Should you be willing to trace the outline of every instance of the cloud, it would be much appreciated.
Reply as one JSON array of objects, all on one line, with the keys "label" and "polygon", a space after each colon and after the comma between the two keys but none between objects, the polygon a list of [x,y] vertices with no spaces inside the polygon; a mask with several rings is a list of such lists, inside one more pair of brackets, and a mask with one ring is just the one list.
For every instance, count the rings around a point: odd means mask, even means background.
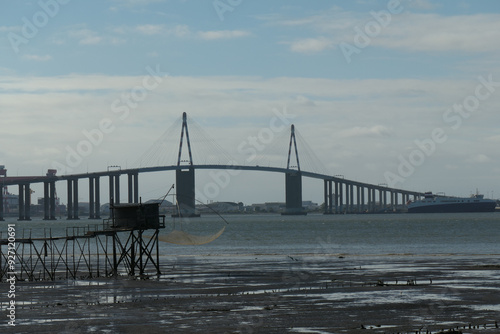
[{"label": "cloud", "polygon": [[435,14],[405,14],[399,17],[395,17],[393,23],[387,27],[381,35],[373,39],[372,44],[383,47],[411,51],[418,51],[422,52],[433,51],[449,52],[454,51],[477,52],[500,50],[500,47],[497,41],[500,40],[500,15],[496,14],[486,14],[451,16],[447,17]]},{"label": "cloud", "polygon": [[48,55],[41,56],[39,55],[35,55],[25,54],[27,55],[23,55],[23,59],[29,60],[42,62],[52,60],[52,56]]},{"label": "cloud", "polygon": [[391,135],[391,130],[384,126],[380,125],[376,125],[371,127],[361,127],[357,126],[352,128],[341,131],[339,135],[343,137],[385,137]]},{"label": "cloud", "polygon": [[218,31],[199,31],[198,34],[199,37],[204,40],[209,40],[230,39],[246,37],[247,37],[251,35],[249,32],[240,30],[220,30]]},{"label": "cloud", "polygon": [[331,49],[334,45],[333,41],[323,37],[318,38],[311,38],[303,39],[292,42],[290,47],[293,52],[304,53],[315,53],[320,52],[327,49]]},{"label": "cloud", "polygon": [[120,5],[133,6],[140,6],[156,3],[166,2],[168,0],[112,0],[115,2]]},{"label": "cloud", "polygon": [[483,163],[487,163],[491,161],[491,159],[487,156],[483,154],[478,154],[468,159],[467,161],[471,163],[478,163],[482,164]]},{"label": "cloud", "polygon": [[140,25],[136,27],[136,31],[143,34],[148,35],[152,35],[165,33],[166,31],[165,25],[156,25],[148,24],[146,25]]},{"label": "cloud", "polygon": [[66,31],[61,33],[55,34],[52,38],[52,43],[54,44],[61,45],[65,44],[69,41],[75,42],[81,45],[92,45],[111,44],[116,45],[125,43],[126,41],[124,38],[115,36],[120,30],[120,28],[117,28],[112,31],[112,34],[108,33],[103,33],[86,28],[85,25],[76,25],[78,26],[67,27]]},{"label": "cloud", "polygon": [[491,136],[487,138],[486,137],[486,141],[496,143],[500,143],[500,135],[495,135]]},{"label": "cloud", "polygon": [[21,27],[19,26],[0,26],[0,31],[1,33],[8,32],[17,32],[21,30]]},{"label": "cloud", "polygon": [[[217,137],[217,143],[233,156],[240,157],[238,146],[250,136],[257,136],[262,129],[268,128],[275,114],[272,109],[282,110],[285,105],[289,114],[297,116],[291,121],[316,154],[321,156],[327,166],[336,167],[332,173],[376,184],[384,181],[384,172],[397,169],[399,154],[406,155],[415,148],[414,139],[424,140],[438,126],[443,128],[448,136],[446,143],[438,147],[440,153],[463,151],[464,134],[473,138],[485,138],[499,134],[497,128],[478,127],[481,116],[488,116],[483,122],[494,123],[489,114],[482,112],[464,120],[460,129],[454,130],[441,117],[453,102],[463,100],[464,87],[475,88],[476,80],[443,80],[430,78],[417,80],[392,79],[376,80],[370,79],[350,80],[289,77],[267,78],[243,76],[209,76],[205,77],[173,76],[165,77],[162,83],[122,120],[112,107],[113,102],[144,81],[142,76],[74,75],[53,77],[32,77],[0,76],[0,88],[3,92],[0,107],[3,112],[4,130],[0,136],[17,144],[1,148],[10,166],[29,166],[33,171],[20,171],[20,175],[32,174],[51,167],[53,161],[66,161],[66,146],[75,148],[78,142],[86,138],[82,131],[96,129],[103,118],[111,120],[116,129],[105,137],[102,144],[95,148],[75,172],[105,170],[108,163],[124,166],[133,162],[185,111],[208,133]],[[451,155],[445,159],[439,153],[429,157],[422,169],[443,170],[445,165],[462,166],[470,156],[469,166],[480,163],[486,168],[499,159],[494,155],[483,157],[478,152],[494,152],[494,142],[486,150],[484,141],[467,140],[467,154]],[[47,148],[45,162],[23,165],[24,158],[36,156],[38,148]],[[421,189],[419,173],[404,184],[406,189]],[[283,147],[276,145],[278,157],[286,162],[288,138],[283,131],[285,142]],[[175,139],[168,143],[168,154],[177,151],[179,129],[175,129]],[[467,177],[473,179],[473,175],[459,175],[458,171],[448,170],[449,177]],[[499,97],[491,96],[491,105],[496,105]],[[288,128],[290,124],[276,123],[276,127]],[[407,94],[412,91],[422,91],[420,95]],[[315,107],[308,107],[313,100]]]},{"label": "cloud", "polygon": [[[185,25],[177,25],[173,27],[168,27],[163,24],[156,25],[150,24],[145,25],[139,25],[133,28],[133,31],[143,35],[147,35],[151,36],[156,35],[173,36],[181,38],[184,37],[190,37],[191,33],[189,26]],[[123,33],[124,33],[130,29],[121,28]]]},{"label": "cloud", "polygon": [[411,8],[413,9],[424,10],[431,10],[436,8],[440,6],[440,5],[436,3],[432,3],[428,0],[410,0],[407,5]]},{"label": "cloud", "polygon": [[[370,45],[390,49],[396,49],[411,52],[452,52],[456,51],[471,52],[500,51],[500,14],[483,14],[444,16],[444,15],[404,11],[403,13],[391,15],[389,25],[380,28],[380,33],[370,38]],[[275,18],[273,24],[292,29],[308,29],[310,36],[293,41],[281,41],[285,44],[289,44],[292,52],[311,54],[334,48],[343,43],[355,44],[354,40],[357,35],[356,29],[363,30],[368,22],[376,22],[373,16],[369,13],[356,13],[334,8],[321,14],[292,19],[282,18]],[[421,9],[430,9],[433,4],[422,0],[412,4]]]}]

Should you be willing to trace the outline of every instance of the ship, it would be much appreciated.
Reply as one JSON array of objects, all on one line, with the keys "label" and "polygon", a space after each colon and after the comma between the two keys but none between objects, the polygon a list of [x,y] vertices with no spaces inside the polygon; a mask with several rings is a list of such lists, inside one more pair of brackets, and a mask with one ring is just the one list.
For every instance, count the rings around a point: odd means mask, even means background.
[{"label": "ship", "polygon": [[494,212],[497,204],[495,200],[485,199],[483,195],[477,193],[469,197],[452,197],[440,195],[435,195],[431,192],[426,192],[423,199],[409,202],[407,205],[408,209],[408,213],[442,213],[465,212]]}]

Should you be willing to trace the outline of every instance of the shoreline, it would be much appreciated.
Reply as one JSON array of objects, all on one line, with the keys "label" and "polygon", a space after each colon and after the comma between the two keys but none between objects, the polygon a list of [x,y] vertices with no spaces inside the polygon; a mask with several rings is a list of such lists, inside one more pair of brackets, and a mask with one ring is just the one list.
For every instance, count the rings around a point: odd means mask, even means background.
[{"label": "shoreline", "polygon": [[[8,333],[30,333],[35,328],[38,333],[87,333],[92,331],[116,333],[162,333],[166,331],[180,333],[395,333],[435,332],[458,327],[465,333],[496,333],[495,321],[500,322],[500,283],[497,278],[500,273],[500,255],[436,257],[422,255],[408,256],[359,257],[348,255],[343,258],[322,256],[282,255],[212,256],[166,256],[162,266],[162,276],[141,280],[126,277],[82,280],[63,280],[52,282],[18,282],[16,297],[16,327],[6,328]],[[2,309],[7,306],[2,297]]]}]

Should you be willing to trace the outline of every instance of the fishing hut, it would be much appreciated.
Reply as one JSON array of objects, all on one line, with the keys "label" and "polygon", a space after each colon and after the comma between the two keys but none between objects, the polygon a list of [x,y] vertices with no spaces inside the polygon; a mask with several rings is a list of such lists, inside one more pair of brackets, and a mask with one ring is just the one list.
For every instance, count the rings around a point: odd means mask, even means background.
[{"label": "fishing hut", "polygon": [[159,214],[159,202],[152,203],[135,203],[111,205],[111,216],[99,225],[89,225],[85,227],[74,227],[66,228],[66,235],[53,237],[51,229],[44,229],[42,233],[33,229],[19,231],[15,230],[15,238],[5,233],[0,234],[0,281],[4,281],[14,275],[19,280],[52,280],[68,278],[79,279],[116,276],[125,274],[132,276],[145,276],[153,274],[160,275],[158,237],[160,229],[165,228],[165,216]]}]

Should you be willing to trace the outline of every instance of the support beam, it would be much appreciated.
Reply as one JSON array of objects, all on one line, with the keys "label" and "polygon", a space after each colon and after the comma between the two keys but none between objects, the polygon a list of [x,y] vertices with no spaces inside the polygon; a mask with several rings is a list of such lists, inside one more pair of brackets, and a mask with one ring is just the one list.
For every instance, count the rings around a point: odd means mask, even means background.
[{"label": "support beam", "polygon": [[365,203],[366,205],[365,198],[365,187],[361,187],[361,212],[365,212]]},{"label": "support beam", "polygon": [[50,220],[50,201],[49,182],[44,182],[44,195],[43,199],[44,213],[44,220]]},{"label": "support beam", "polygon": [[73,181],[72,179],[68,179],[67,182],[67,219],[69,220],[73,219]]},{"label": "support beam", "polygon": [[23,205],[24,213],[23,218],[20,220],[24,220],[28,221],[32,219],[30,218],[31,198],[31,193],[30,184],[28,183],[29,184],[25,184],[23,188],[24,189],[24,193],[19,196],[24,196],[24,201]]},{"label": "support beam", "polygon": [[350,186],[347,182],[345,185],[345,202],[346,204],[344,209],[344,213],[350,213]]},{"label": "support beam", "polygon": [[111,206],[111,203],[114,203],[114,175],[109,175],[109,202]]},{"label": "support beam", "polygon": [[94,198],[95,202],[95,208],[94,206],[95,214],[95,219],[101,219],[100,212],[101,212],[100,193],[100,177],[98,176],[94,178],[94,184],[95,182],[94,188],[95,194]]},{"label": "support beam", "polygon": [[116,204],[120,204],[120,175],[118,174],[116,175],[115,176],[115,184],[114,191],[115,189],[114,203]]},{"label": "support beam", "polygon": [[199,214],[196,214],[195,207],[195,170],[191,168],[187,170],[176,170],[176,191],[177,209],[177,213],[173,216],[190,217],[199,217]]},{"label": "support beam", "polygon": [[126,176],[128,176],[128,203],[133,203],[133,174],[130,173]]},{"label": "support beam", "polygon": [[328,189],[328,183],[329,181],[325,179],[324,182],[324,214],[328,214],[329,212],[329,206]]},{"label": "support beam", "polygon": [[4,221],[4,187],[2,186],[0,186],[0,221]]},{"label": "support beam", "polygon": [[350,189],[350,203],[349,212],[352,213],[354,212],[354,185],[352,184],[349,185]]},{"label": "support beam", "polygon": [[138,173],[129,173],[128,176],[128,202],[131,203],[137,203],[139,202],[138,189]]},{"label": "support beam", "polygon": [[55,181],[50,181],[52,182],[49,182],[49,211],[50,216],[49,219],[52,220],[56,220],[56,185]]},{"label": "support beam", "polygon": [[330,214],[335,213],[333,210],[333,200],[334,202],[333,196],[336,196],[336,194],[333,194],[333,181],[329,180],[328,183],[329,202],[329,212]]},{"label": "support beam", "polygon": [[358,185],[356,189],[356,196],[357,208],[357,212],[358,214],[362,212],[361,207],[361,201],[360,203],[361,198],[361,194],[360,194],[362,187]]},{"label": "support beam", "polygon": [[338,205],[339,209],[338,213],[342,213],[344,212],[343,199],[343,183],[340,183],[339,181],[338,194],[338,201],[339,201]]},{"label": "support beam", "polygon": [[95,219],[95,202],[94,195],[95,197],[94,183],[94,179],[93,177],[89,177],[89,219]]},{"label": "support beam", "polygon": [[25,217],[24,218],[25,208],[24,210],[25,205],[24,200],[25,200],[24,195],[24,184],[19,184],[18,187],[19,191],[18,200],[18,211],[19,215],[18,219],[19,221],[23,221]]},{"label": "support beam", "polygon": [[79,211],[78,192],[78,179],[74,179],[73,182],[73,219],[79,219]]},{"label": "support beam", "polygon": [[294,173],[286,173],[285,176],[286,206],[284,212],[282,212],[282,215],[306,215],[307,213],[303,210],[302,203],[302,189],[301,174],[299,171]]},{"label": "support beam", "polygon": [[340,197],[339,190],[339,182],[337,181],[335,181],[335,213],[338,214],[339,212],[339,195]]}]

